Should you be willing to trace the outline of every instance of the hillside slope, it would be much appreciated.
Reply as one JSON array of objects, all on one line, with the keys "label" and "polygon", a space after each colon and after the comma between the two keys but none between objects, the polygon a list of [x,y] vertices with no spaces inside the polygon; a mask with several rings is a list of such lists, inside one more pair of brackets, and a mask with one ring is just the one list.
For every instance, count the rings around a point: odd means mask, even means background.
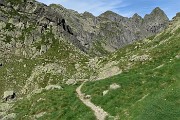
[{"label": "hillside slope", "polygon": [[[82,87],[82,91],[87,95],[91,95],[91,101],[102,108],[106,111],[112,116],[116,116],[118,118],[122,120],[178,120],[180,117],[180,102],[179,104],[180,96],[180,45],[180,16],[177,15],[171,23],[168,29],[157,35],[135,43],[123,48],[109,56],[101,61],[101,64],[112,61],[116,61],[118,67],[122,69],[123,72],[120,74],[103,80],[88,82]],[[111,119],[111,117],[108,118]]]},{"label": "hillside slope", "polygon": [[[101,80],[98,76],[94,78],[92,82],[87,81],[82,87],[81,91],[86,94],[83,96],[90,96],[90,101],[104,110],[108,113],[107,119],[120,119],[125,120],[130,119],[145,120],[143,119],[152,120],[152,119],[159,120],[178,120],[180,116],[179,102],[180,98],[179,94],[180,90],[179,74],[180,72],[180,50],[179,46],[180,42],[180,25],[179,27],[180,17],[177,15],[166,30],[153,37],[148,38],[125,47],[114,53],[97,61],[98,66],[102,66],[98,73],[102,72],[106,68],[108,63],[109,68],[118,67],[122,72],[121,74]],[[95,117],[92,110],[83,104],[76,95],[75,90],[80,84],[72,86],[63,85],[61,90],[55,89],[50,91],[45,89],[43,91],[32,94],[28,97],[17,101],[12,112],[16,113],[18,119],[88,119],[95,119]]]}]

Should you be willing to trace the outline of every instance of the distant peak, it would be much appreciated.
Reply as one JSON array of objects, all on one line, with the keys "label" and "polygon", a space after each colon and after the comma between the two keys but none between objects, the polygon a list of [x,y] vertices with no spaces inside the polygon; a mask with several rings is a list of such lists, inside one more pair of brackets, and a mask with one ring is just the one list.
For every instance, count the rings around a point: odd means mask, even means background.
[{"label": "distant peak", "polygon": [[174,19],[179,18],[180,16],[180,12],[176,13],[176,16],[171,19]]},{"label": "distant peak", "polygon": [[101,16],[110,16],[108,15],[120,16],[120,15],[112,11],[109,10],[105,12],[100,15]]},{"label": "distant peak", "polygon": [[83,14],[83,16],[90,17],[95,17],[92,13],[85,11]]},{"label": "distant peak", "polygon": [[150,19],[161,18],[159,19],[164,20],[168,21],[169,19],[163,10],[158,7],[155,8],[155,10],[154,8],[150,14],[146,14],[144,17],[144,19]]},{"label": "distant peak", "polygon": [[115,12],[108,10],[105,12],[103,13],[105,14],[117,14]]},{"label": "distant peak", "polygon": [[163,10],[159,7],[157,7],[153,10]]},{"label": "distant peak", "polygon": [[136,12],[133,16],[139,16]]},{"label": "distant peak", "polygon": [[180,12],[176,13],[176,16],[179,17],[180,17]]},{"label": "distant peak", "polygon": [[58,4],[51,4],[48,6],[52,8],[65,9],[62,5]]},{"label": "distant peak", "polygon": [[151,14],[156,13],[161,13],[165,14],[163,10],[161,8],[157,7],[154,9],[153,10],[151,13]]},{"label": "distant peak", "polygon": [[143,18],[141,16],[136,13],[131,17],[134,18]]}]

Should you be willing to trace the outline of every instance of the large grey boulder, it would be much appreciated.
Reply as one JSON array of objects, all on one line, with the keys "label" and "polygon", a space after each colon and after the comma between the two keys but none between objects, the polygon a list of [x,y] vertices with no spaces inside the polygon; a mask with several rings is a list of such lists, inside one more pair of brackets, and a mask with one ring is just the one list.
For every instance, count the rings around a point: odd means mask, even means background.
[{"label": "large grey boulder", "polygon": [[5,91],[3,96],[3,100],[6,101],[12,100],[15,99],[16,95],[17,94],[13,91]]},{"label": "large grey boulder", "polygon": [[58,90],[63,89],[61,86],[57,85],[49,85],[44,88],[47,90],[52,90],[57,89]]}]

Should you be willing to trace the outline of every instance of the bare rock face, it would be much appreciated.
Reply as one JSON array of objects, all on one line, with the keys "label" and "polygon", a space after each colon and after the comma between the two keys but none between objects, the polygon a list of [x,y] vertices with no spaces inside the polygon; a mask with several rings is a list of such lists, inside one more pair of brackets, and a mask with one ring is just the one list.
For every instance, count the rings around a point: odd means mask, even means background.
[{"label": "bare rock face", "polygon": [[108,11],[104,13],[97,17],[93,16],[91,13],[86,12],[82,14],[78,14],[77,12],[68,10],[62,7],[63,6],[59,6],[55,8],[55,10],[64,13],[63,16],[66,20],[68,24],[70,24],[73,30],[76,37],[85,48],[87,53],[92,54],[100,55],[117,50],[118,49],[137,40],[139,40],[156,34],[161,31],[165,29],[168,25],[169,20],[165,13],[159,8],[155,8],[150,14],[148,14],[143,18],[137,14],[135,14],[130,18],[124,17],[117,14],[111,11]]},{"label": "bare rock face", "polygon": [[[77,39],[72,30],[71,26],[66,23],[66,19],[64,18],[63,17],[61,13],[59,13],[50,7],[44,4],[37,2],[33,0],[19,0],[17,1],[0,1],[0,23],[1,29],[0,34],[2,35],[0,39],[0,53],[2,58],[7,57],[7,54],[15,54],[19,56],[24,56],[27,58],[38,55],[41,55],[48,51],[52,44],[59,41],[57,40],[63,39],[72,43],[78,48],[82,51],[86,51],[82,48],[84,48]],[[14,11],[14,13],[11,12]]]},{"label": "bare rock face", "polygon": [[145,15],[144,20],[144,24],[143,24],[145,27],[147,32],[151,32],[149,34],[157,33],[163,30],[167,27],[169,19],[168,21],[168,18],[164,12],[158,7],[154,9],[149,15]]},{"label": "bare rock face", "polygon": [[[116,50],[126,45],[138,40],[154,35],[163,30],[167,27],[169,21],[166,15],[160,8],[156,8],[149,14],[148,14],[143,18],[137,14],[135,14],[130,18],[124,17],[117,14],[111,11],[108,11],[96,17],[89,12],[85,12],[81,14],[75,11],[67,9],[60,5],[52,4],[48,6],[44,4],[37,2],[33,0],[25,0],[13,1],[8,1],[0,0],[0,9],[2,9],[0,17],[0,23],[2,31],[0,33],[4,36],[0,40],[0,44],[4,44],[8,47],[1,48],[5,51],[10,53],[14,52],[18,55],[23,55],[27,57],[31,57],[37,55],[41,55],[47,51],[54,42],[56,40],[63,39],[73,44],[82,51],[91,55],[96,55],[100,56]],[[17,11],[11,15],[7,15],[8,12],[11,13],[11,11]],[[22,46],[20,47],[16,46],[19,42]],[[31,47],[35,45],[35,47]]]},{"label": "bare rock face", "polygon": [[99,34],[97,38],[100,38],[100,40],[104,40],[105,41],[102,41],[106,43],[105,47],[109,46],[110,47],[114,48],[114,50],[118,49],[134,41],[138,40],[154,35],[163,30],[167,27],[169,19],[167,17],[163,11],[159,8],[155,8],[149,15],[147,15],[143,18],[137,14],[134,14],[133,17],[129,18],[123,17],[117,14],[110,11],[108,11],[99,16],[98,15],[100,27],[100,36]]}]

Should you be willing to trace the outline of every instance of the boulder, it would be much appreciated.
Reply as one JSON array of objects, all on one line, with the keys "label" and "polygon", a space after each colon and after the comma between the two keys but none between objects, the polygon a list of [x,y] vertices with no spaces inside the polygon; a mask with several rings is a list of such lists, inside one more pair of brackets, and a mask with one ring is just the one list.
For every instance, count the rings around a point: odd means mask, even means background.
[{"label": "boulder", "polygon": [[73,85],[77,83],[75,79],[68,79],[66,82],[67,85]]},{"label": "boulder", "polygon": [[110,89],[114,90],[120,88],[121,86],[115,83],[114,83],[110,85]]},{"label": "boulder", "polygon": [[7,101],[15,99],[16,95],[17,94],[13,91],[5,91],[4,93],[3,100],[6,101]]},{"label": "boulder", "polygon": [[91,99],[91,95],[87,95],[83,98],[86,99]]},{"label": "boulder", "polygon": [[62,89],[62,87],[57,85],[49,85],[44,88],[47,90],[51,90],[58,89]]},{"label": "boulder", "polygon": [[179,54],[175,56],[175,58],[180,59],[180,54]]},{"label": "boulder", "polygon": [[107,90],[103,91],[103,96],[105,96],[109,91],[110,90]]}]

